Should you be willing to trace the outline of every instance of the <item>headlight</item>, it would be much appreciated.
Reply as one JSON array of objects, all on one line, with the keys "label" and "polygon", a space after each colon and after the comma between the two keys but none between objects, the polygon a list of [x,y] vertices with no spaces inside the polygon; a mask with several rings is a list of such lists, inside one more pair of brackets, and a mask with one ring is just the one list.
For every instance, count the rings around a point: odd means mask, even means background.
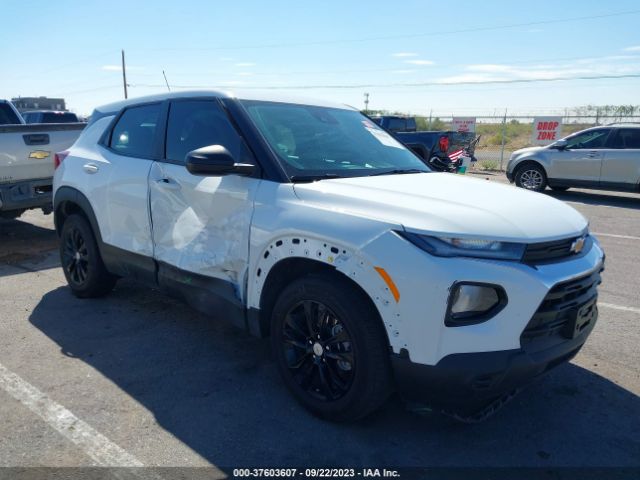
[{"label": "headlight", "polygon": [[460,282],[452,286],[448,304],[447,314],[445,320],[445,325],[451,327],[470,325],[484,322],[495,316],[498,312],[502,310],[507,303],[507,297],[503,288],[496,285],[468,282]]},{"label": "headlight", "polygon": [[401,236],[423,250],[433,255],[445,257],[453,257],[458,256],[520,261],[526,248],[526,244],[479,239],[472,239],[448,237],[435,237],[406,232],[396,232]]}]

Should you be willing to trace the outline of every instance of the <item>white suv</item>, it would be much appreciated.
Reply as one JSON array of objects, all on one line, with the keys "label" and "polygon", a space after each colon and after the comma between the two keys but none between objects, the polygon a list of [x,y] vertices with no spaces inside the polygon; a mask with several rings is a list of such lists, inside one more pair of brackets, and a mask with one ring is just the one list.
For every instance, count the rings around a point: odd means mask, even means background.
[{"label": "white suv", "polygon": [[494,410],[529,380],[576,355],[593,328],[597,317],[596,297],[605,255],[588,230],[587,221],[571,207],[547,196],[471,178],[431,172],[420,159],[355,109],[318,102],[247,98],[212,92],[189,92],[135,99],[98,108],[79,140],[69,151],[59,154],[54,184],[55,224],[61,239],[62,266],[70,287],[79,298],[106,295],[122,276],[134,277],[182,298],[197,309],[231,321],[255,335],[270,336],[279,372],[296,398],[314,413],[335,420],[355,419],[374,411],[396,387],[408,399],[423,402],[465,418],[479,418]]}]

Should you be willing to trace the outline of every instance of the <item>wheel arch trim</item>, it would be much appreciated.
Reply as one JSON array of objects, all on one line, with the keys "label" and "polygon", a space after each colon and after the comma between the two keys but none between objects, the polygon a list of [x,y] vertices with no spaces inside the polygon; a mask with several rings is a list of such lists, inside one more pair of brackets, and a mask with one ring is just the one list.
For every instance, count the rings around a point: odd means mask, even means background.
[{"label": "wheel arch trim", "polygon": [[63,186],[58,189],[55,193],[53,204],[54,218],[54,222],[56,231],[59,236],[62,229],[62,217],[71,214],[66,212],[66,205],[69,203],[76,205],[86,217],[91,226],[99,246],[102,244],[102,238],[98,222],[90,202],[86,196],[81,192],[73,187]]},{"label": "wheel arch trim", "polygon": [[376,264],[360,252],[335,242],[312,237],[307,235],[286,235],[274,239],[262,249],[256,262],[252,262],[253,267],[249,269],[247,283],[247,306],[249,310],[249,329],[251,333],[261,336],[268,335],[266,312],[262,312],[264,298],[263,294],[268,281],[273,281],[269,274],[284,261],[297,259],[316,263],[325,268],[329,267],[359,288],[375,308],[383,324],[391,347],[395,350],[393,339],[398,337],[397,332],[398,305],[388,286],[375,269]]},{"label": "wheel arch trim", "polygon": [[548,178],[548,174],[547,169],[539,159],[531,158],[524,158],[516,164],[513,168],[513,172],[514,178],[522,168],[529,164],[533,164],[540,167],[544,173],[546,178]]}]

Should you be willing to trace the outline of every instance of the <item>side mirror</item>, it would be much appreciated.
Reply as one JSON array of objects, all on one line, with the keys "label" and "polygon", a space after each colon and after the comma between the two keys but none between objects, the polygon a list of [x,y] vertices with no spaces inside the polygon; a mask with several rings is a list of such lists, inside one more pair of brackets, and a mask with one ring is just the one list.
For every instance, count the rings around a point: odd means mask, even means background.
[{"label": "side mirror", "polygon": [[562,139],[557,141],[552,145],[552,148],[560,150],[564,150],[567,146],[568,143],[567,140]]},{"label": "side mirror", "polygon": [[220,145],[212,145],[194,150],[188,153],[185,158],[187,170],[193,175],[204,176],[219,176],[232,174],[243,175],[251,175],[255,169],[255,165],[242,163],[237,163],[229,151],[224,147]]}]

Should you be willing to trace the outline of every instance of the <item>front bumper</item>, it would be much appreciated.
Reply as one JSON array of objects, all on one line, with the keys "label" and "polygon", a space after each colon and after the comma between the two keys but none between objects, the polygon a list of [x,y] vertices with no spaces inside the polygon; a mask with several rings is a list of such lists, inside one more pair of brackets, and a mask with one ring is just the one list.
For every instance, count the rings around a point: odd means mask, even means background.
[{"label": "front bumper", "polygon": [[434,366],[412,363],[408,357],[394,354],[391,359],[398,391],[408,401],[427,405],[447,411],[465,414],[473,414],[503,396],[521,388],[554,367],[568,361],[578,353],[595,324],[595,320],[588,328],[575,338],[541,351],[530,352],[523,348],[505,351],[452,354],[442,359]]},{"label": "front bumper", "polygon": [[507,170],[506,172],[506,176],[510,183],[513,183],[514,181],[514,176],[512,171]]},{"label": "front bumper", "polygon": [[597,288],[601,281],[601,269],[590,274],[570,281],[559,283],[550,290],[520,336],[520,348],[501,351],[451,354],[441,359],[436,365],[430,366],[412,363],[406,355],[392,355],[392,363],[399,390],[406,399],[413,402],[429,404],[447,411],[469,415],[481,410],[502,397],[509,396],[535,378],[575,356],[581,348],[594,327],[598,317],[597,300]]}]

